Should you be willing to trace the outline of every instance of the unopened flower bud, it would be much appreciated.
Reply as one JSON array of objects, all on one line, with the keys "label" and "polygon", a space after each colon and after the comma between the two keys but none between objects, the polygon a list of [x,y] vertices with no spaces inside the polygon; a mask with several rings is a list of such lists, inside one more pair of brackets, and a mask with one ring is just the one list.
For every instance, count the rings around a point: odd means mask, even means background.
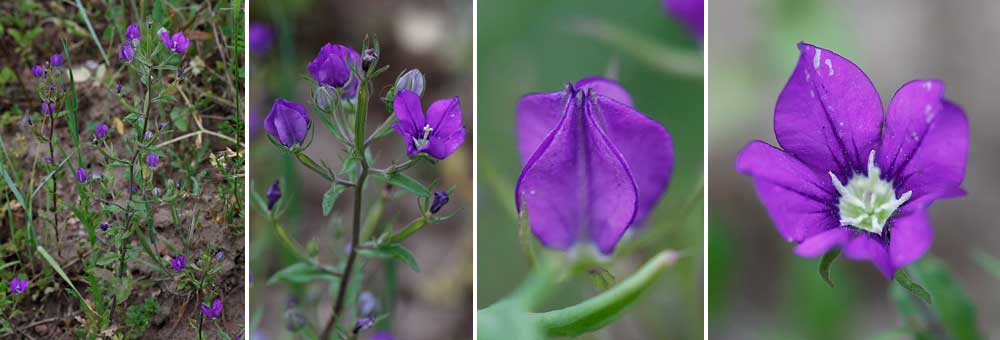
[{"label": "unopened flower bud", "polygon": [[433,194],[434,198],[433,202],[429,210],[432,214],[436,213],[449,202],[449,195],[445,192],[440,192],[440,191]]},{"label": "unopened flower bud", "polygon": [[396,92],[405,90],[412,92],[420,96],[424,93],[425,85],[425,77],[419,69],[412,69],[405,72],[396,82]]},{"label": "unopened flower bud", "polygon": [[275,179],[271,186],[269,188],[266,194],[268,210],[273,210],[274,206],[281,197],[282,194],[280,190],[279,179]]}]

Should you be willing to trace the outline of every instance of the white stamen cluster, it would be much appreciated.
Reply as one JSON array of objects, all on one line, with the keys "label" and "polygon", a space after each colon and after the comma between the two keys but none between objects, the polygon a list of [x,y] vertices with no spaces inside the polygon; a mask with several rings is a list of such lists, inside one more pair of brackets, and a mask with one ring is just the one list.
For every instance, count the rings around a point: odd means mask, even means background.
[{"label": "white stamen cluster", "polygon": [[881,234],[886,223],[895,211],[911,197],[912,191],[908,191],[897,198],[892,183],[880,178],[881,172],[874,162],[875,153],[873,149],[869,154],[867,174],[855,173],[849,180],[845,187],[833,172],[829,173],[840,196],[838,204],[840,221],[841,225],[852,226],[862,230],[877,234]]}]

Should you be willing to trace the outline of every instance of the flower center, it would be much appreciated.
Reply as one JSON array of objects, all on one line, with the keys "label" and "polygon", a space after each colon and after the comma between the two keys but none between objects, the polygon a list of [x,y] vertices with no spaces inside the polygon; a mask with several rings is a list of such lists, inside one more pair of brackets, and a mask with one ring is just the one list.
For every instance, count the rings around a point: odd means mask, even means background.
[{"label": "flower center", "polygon": [[880,178],[880,170],[874,163],[875,152],[873,149],[869,154],[867,175],[858,173],[853,174],[846,185],[842,184],[835,174],[829,172],[833,182],[840,196],[838,204],[840,221],[841,225],[852,226],[862,230],[880,235],[886,223],[895,211],[911,197],[912,191],[908,191],[897,198],[895,191],[891,183]]},{"label": "flower center", "polygon": [[414,138],[414,144],[418,150],[422,150],[426,148],[429,143],[430,136],[434,129],[428,124],[423,127],[423,133],[420,139]]}]

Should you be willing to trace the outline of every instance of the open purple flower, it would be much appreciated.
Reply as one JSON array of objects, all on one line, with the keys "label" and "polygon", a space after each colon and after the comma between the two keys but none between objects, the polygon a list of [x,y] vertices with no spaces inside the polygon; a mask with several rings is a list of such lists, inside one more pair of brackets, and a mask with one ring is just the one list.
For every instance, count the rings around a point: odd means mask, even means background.
[{"label": "open purple flower", "polygon": [[108,227],[109,229],[109,224],[107,221],[103,221],[99,224],[99,228],[103,231],[107,231]]},{"label": "open purple flower", "polygon": [[9,289],[11,293],[19,295],[23,294],[26,290],[28,288],[29,282],[27,279],[21,279],[15,276],[10,282]]},{"label": "open purple flower", "polygon": [[275,101],[269,114],[265,117],[264,126],[265,131],[281,144],[287,147],[291,147],[301,145],[304,141],[307,135],[310,125],[309,117],[305,107],[298,103],[279,98]]},{"label": "open purple flower", "polygon": [[337,88],[343,88],[342,98],[350,98],[355,96],[359,83],[358,77],[352,76],[352,69],[360,67],[361,57],[359,53],[347,46],[331,44],[327,43],[307,66],[309,72],[314,79],[322,86],[329,86]]},{"label": "open purple flower", "polygon": [[126,27],[125,37],[127,42],[134,46],[137,46],[140,38],[141,38],[141,32],[139,26],[136,24],[131,24]]},{"label": "open purple flower", "polygon": [[170,260],[171,266],[175,271],[179,273],[183,271],[184,268],[185,270],[186,264],[186,259],[184,255],[179,255]]},{"label": "open purple flower", "polygon": [[45,72],[43,67],[40,65],[34,65],[32,68],[32,73],[34,77],[39,78],[43,76]]},{"label": "open purple flower", "polygon": [[59,67],[63,65],[64,59],[61,53],[56,53],[58,54],[53,54],[50,58],[50,64],[55,67]]},{"label": "open purple flower", "polygon": [[662,0],[663,7],[666,9],[667,13],[673,17],[682,24],[687,31],[700,42],[704,39],[704,10],[705,4],[704,0]]},{"label": "open purple flower", "polygon": [[106,137],[109,130],[109,128],[106,124],[102,123],[100,123],[95,126],[95,134],[98,139],[102,139]]},{"label": "open purple flower", "polygon": [[77,180],[81,183],[86,183],[89,177],[87,171],[83,168],[77,168],[75,174]]},{"label": "open purple flower", "polygon": [[185,37],[183,33],[179,31],[175,33],[171,36],[168,30],[164,28],[160,28],[158,34],[165,46],[168,50],[174,53],[181,54],[185,53],[188,48],[190,43],[189,39]]},{"label": "open purple flower", "polygon": [[566,86],[562,91],[526,95],[520,99],[517,109],[517,127],[518,147],[524,166],[520,174],[515,192],[517,208],[527,207],[532,232],[548,247],[564,250],[585,239],[591,241],[602,254],[610,254],[626,230],[633,225],[640,225],[666,188],[671,175],[674,157],[671,137],[663,126],[632,107],[632,99],[625,89],[612,80],[592,76]]},{"label": "open purple flower", "polygon": [[464,142],[466,133],[461,120],[462,115],[459,97],[454,97],[436,101],[429,106],[425,117],[421,107],[420,98],[417,94],[403,89],[397,94],[393,103],[394,112],[399,121],[391,126],[406,140],[407,154],[411,157],[423,152],[437,159],[445,159],[461,146]]},{"label": "open purple flower", "polygon": [[223,307],[221,299],[217,298],[212,302],[211,306],[207,305],[203,303],[200,307],[201,311],[205,317],[207,317],[210,319],[215,319],[220,317],[222,313]]},{"label": "open purple flower", "polygon": [[272,39],[272,30],[268,25],[257,22],[251,22],[248,29],[249,37],[249,45],[251,54],[258,55],[266,54],[270,50]]},{"label": "open purple flower", "polygon": [[133,60],[134,56],[134,50],[132,45],[128,44],[122,44],[119,51],[119,57],[122,61],[127,62],[129,62]]},{"label": "open purple flower", "polygon": [[156,168],[158,165],[160,161],[160,156],[153,152],[151,152],[147,154],[146,161],[147,166],[151,168]]},{"label": "open purple flower", "polygon": [[896,270],[917,260],[930,248],[933,236],[926,208],[935,200],[964,196],[960,186],[964,176],[968,147],[968,124],[962,109],[944,98],[944,84],[936,80],[914,80],[902,86],[892,99],[884,116],[879,94],[863,71],[850,61],[828,50],[800,42],[800,56],[796,67],[779,97],[775,108],[774,129],[780,149],[759,141],[752,141],[741,151],[736,161],[736,170],[752,177],[759,196],[783,238],[799,244],[794,251],[802,257],[817,257],[839,246],[847,259],[871,261],[886,277],[892,278]]}]

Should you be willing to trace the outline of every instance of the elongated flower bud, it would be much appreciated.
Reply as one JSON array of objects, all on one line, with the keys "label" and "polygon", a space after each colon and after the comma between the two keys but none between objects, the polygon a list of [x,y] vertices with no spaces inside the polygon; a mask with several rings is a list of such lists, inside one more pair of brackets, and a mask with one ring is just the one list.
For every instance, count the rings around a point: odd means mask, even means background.
[{"label": "elongated flower bud", "polygon": [[418,97],[423,95],[425,87],[425,77],[419,69],[412,69],[405,72],[396,82],[396,91],[406,90],[415,93]]}]

